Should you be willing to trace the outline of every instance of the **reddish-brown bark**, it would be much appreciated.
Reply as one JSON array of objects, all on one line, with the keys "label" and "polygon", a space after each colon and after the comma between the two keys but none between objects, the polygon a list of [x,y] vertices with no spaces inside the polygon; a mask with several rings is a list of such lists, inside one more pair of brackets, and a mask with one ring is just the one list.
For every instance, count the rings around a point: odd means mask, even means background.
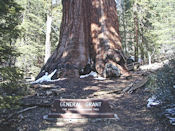
[{"label": "reddish-brown bark", "polygon": [[46,72],[51,72],[56,69],[58,70],[55,76],[56,78],[61,77],[79,77],[79,72],[89,64],[91,64],[100,75],[103,75],[104,68],[106,63],[111,63],[116,66],[121,70],[123,74],[127,72],[125,65],[125,60],[124,55],[122,51],[122,48],[119,33],[119,28],[116,7],[115,0],[62,0],[63,8],[63,15],[60,34],[60,39],[59,44],[55,51],[41,70],[37,78],[39,78]]},{"label": "reddish-brown bark", "polygon": [[114,0],[94,0],[92,1],[91,12],[92,16],[91,17],[91,35],[93,48],[95,52],[95,66],[98,73],[102,75],[104,70],[105,64],[107,63],[111,63],[116,66],[124,73],[126,72],[125,65],[125,59],[122,51],[122,47],[120,38],[119,33],[119,28],[118,19],[117,15],[116,4]]}]

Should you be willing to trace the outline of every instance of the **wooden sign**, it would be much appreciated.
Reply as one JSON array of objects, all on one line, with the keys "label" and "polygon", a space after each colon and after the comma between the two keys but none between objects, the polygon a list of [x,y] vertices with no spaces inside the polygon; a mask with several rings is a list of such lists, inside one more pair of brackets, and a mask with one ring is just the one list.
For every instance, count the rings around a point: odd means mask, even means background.
[{"label": "wooden sign", "polygon": [[109,102],[109,100],[97,99],[56,99],[53,104],[51,109],[51,113],[48,116],[48,118],[114,118],[114,114],[113,114],[108,102]]}]

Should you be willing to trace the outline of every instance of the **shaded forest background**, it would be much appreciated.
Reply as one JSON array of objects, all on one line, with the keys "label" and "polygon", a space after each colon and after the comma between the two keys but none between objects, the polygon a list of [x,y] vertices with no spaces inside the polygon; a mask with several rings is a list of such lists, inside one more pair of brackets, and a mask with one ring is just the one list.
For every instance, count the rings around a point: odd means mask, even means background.
[{"label": "shaded forest background", "polygon": [[[16,106],[15,102],[28,92],[28,88],[24,81],[24,78],[35,78],[46,60],[50,54],[57,46],[59,39],[59,35],[62,13],[62,9],[61,0],[1,0],[0,3],[0,77],[1,81],[0,86],[0,108],[10,108],[14,105],[15,108]],[[175,46],[175,6],[175,1],[173,0],[116,0],[118,12],[121,39],[126,57],[133,56],[135,61],[142,59],[144,64],[150,64],[153,62],[159,62],[163,60],[170,59],[174,56]],[[46,47],[51,47],[50,50]],[[48,21],[50,19],[50,26]],[[49,27],[51,29],[49,34]]]}]

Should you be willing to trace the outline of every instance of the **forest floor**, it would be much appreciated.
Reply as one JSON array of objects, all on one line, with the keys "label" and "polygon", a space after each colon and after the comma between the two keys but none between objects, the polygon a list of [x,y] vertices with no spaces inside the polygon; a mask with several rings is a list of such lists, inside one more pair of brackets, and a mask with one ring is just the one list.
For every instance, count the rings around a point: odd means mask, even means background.
[{"label": "forest floor", "polygon": [[[144,85],[135,90],[131,93],[123,93],[123,90],[132,85],[138,83],[155,71],[146,71],[146,73],[142,71],[137,71],[132,73],[132,77],[128,80],[124,77],[119,78],[110,80],[108,79],[99,81],[94,79],[90,77],[82,79],[63,79],[58,81],[40,84],[36,84],[31,86],[35,91],[35,93],[22,99],[21,104],[22,102],[23,108],[21,109],[27,109],[28,107],[32,107],[31,109],[17,114],[12,117],[10,121],[5,125],[1,125],[0,130],[5,131],[109,131],[168,131],[175,130],[175,127],[171,126],[167,121],[160,120],[154,113],[160,110],[158,109],[152,109],[147,108],[147,101],[149,97],[151,97],[150,91],[146,85]],[[118,115],[119,119],[71,119],[58,119],[54,121],[48,121],[43,119],[43,116],[49,114],[51,107],[51,103],[56,99],[63,99],[85,99],[90,98],[113,99],[111,106],[113,113]]]}]

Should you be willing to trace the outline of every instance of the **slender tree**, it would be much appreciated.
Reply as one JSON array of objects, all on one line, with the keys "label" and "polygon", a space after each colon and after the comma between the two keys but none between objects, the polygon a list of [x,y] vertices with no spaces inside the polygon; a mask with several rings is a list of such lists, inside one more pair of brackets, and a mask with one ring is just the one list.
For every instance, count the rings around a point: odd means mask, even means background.
[{"label": "slender tree", "polygon": [[138,21],[137,8],[137,0],[135,0],[133,7],[134,21],[134,44],[135,42],[134,47],[135,55],[134,53],[136,63],[138,60],[138,55],[139,51],[138,53],[139,49],[139,43],[138,38],[139,40],[138,36],[139,37],[138,31],[139,31]]},{"label": "slender tree", "polygon": [[41,71],[37,77],[37,79],[43,76],[47,72],[51,73],[57,68],[56,78],[61,77],[79,77],[79,74],[84,71],[87,66],[90,65],[92,70],[95,70],[103,77],[106,64],[111,64],[116,67],[120,69],[121,73],[127,75],[128,73],[125,67],[125,57],[123,53],[122,48],[119,32],[119,27],[116,6],[115,0],[62,0],[63,8],[63,14],[60,35],[60,40],[58,45],[56,49],[41,70]]},{"label": "slender tree", "polygon": [[51,5],[50,8],[47,13],[46,29],[46,33],[45,48],[45,57],[44,62],[46,63],[51,54],[51,42],[50,38],[51,34],[52,18],[52,16],[51,7],[52,9]]},{"label": "slender tree", "polygon": [[55,9],[57,12],[56,13],[59,13],[58,10],[57,10],[56,9],[58,9],[58,6],[60,6],[60,1],[56,0],[55,1],[53,0],[47,0],[47,2],[46,7],[47,11],[46,15],[47,13],[46,28],[46,33],[45,48],[45,55],[44,62],[45,64],[51,55],[51,44],[52,46],[51,41],[51,36],[52,32],[51,32],[53,28],[54,33],[57,34],[57,32],[53,26],[54,22],[53,24],[54,20],[54,15],[53,15],[55,12],[54,13]]}]

